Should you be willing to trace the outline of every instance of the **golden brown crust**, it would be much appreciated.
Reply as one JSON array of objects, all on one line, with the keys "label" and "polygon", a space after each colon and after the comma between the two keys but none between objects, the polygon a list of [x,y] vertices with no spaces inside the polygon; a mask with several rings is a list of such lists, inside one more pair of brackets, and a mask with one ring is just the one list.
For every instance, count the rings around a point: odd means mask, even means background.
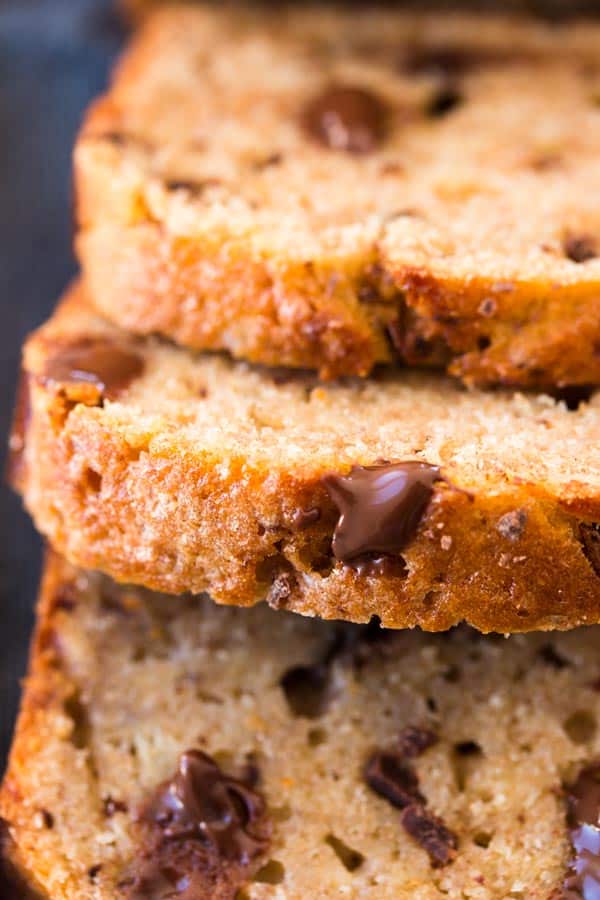
[{"label": "golden brown crust", "polygon": [[[597,86],[590,61],[595,54],[594,27],[553,27],[509,19],[488,21],[374,12],[355,28],[351,15],[324,9],[283,14],[209,9],[172,9],[153,16],[122,63],[111,91],[91,108],[76,149],[78,251],[98,308],[121,326],[143,334],[157,332],[197,349],[223,349],[253,362],[317,369],[324,378],[368,374],[376,364],[400,359],[413,365],[441,365],[469,384],[542,387],[600,383],[600,265],[595,212],[590,204],[598,178],[590,103]],[[324,52],[334,73],[376,86],[400,108],[387,146],[361,158],[313,146],[293,123],[297,112],[322,79]],[[410,39],[452,61],[441,82],[464,93],[466,101],[451,115],[422,124],[422,107],[440,86],[440,70],[403,70],[402,56]],[[276,91],[269,97],[254,81],[243,87],[201,61],[204,43],[216,43],[227,58],[240,51],[239,67],[247,66],[245,54],[265,55]],[[176,51],[181,55],[181,74],[170,77],[169,62]],[[363,46],[380,40],[377,64]],[[263,109],[265,124],[258,134],[253,109]],[[212,110],[209,90],[221,97],[222,107]],[[550,131],[530,127],[539,117]],[[490,125],[490,105],[498,118]]]},{"label": "golden brown crust", "polygon": [[[202,358],[150,341],[134,345],[146,361],[146,372],[115,402],[98,406],[99,396],[86,385],[50,384],[41,377],[48,358],[76,335],[108,335],[114,342],[130,340],[91,313],[81,291],[66,299],[53,320],[27,343],[24,366],[31,376],[31,414],[20,490],[41,531],[72,561],[128,581],[173,593],[208,590],[218,602],[249,605],[266,596],[272,604],[306,614],[359,621],[378,615],[387,626],[442,630],[464,620],[482,630],[506,632],[569,627],[600,621],[600,581],[593,523],[600,521],[600,477],[592,453],[599,430],[597,397],[574,413],[547,398],[465,393],[442,379],[420,376],[405,384],[388,379],[376,384],[312,386],[303,381],[275,385],[272,376],[217,358]],[[379,459],[416,458],[441,467],[451,485],[440,483],[415,536],[403,553],[409,573],[365,575],[331,557],[331,538],[338,514],[321,479],[330,472],[347,473],[352,464],[369,464]],[[299,531],[293,521],[299,510],[320,509],[320,518]],[[509,528],[515,516],[525,527]]]}]

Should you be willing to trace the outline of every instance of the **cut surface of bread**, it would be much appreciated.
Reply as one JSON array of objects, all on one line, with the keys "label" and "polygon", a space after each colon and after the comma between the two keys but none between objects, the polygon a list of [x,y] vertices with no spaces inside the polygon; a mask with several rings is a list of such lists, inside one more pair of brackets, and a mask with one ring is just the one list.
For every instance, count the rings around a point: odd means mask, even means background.
[{"label": "cut surface of bread", "polygon": [[354,8],[223,5],[160,9],[135,36],[110,89],[88,114],[75,154],[79,253],[97,306],[129,331],[157,332],[196,348],[225,349],[252,362],[313,368],[325,376],[366,375],[376,363],[400,359],[413,365],[442,366],[469,383],[531,386],[597,384],[600,380],[600,221],[596,199],[600,187],[599,24],[553,25],[515,19]]},{"label": "cut surface of bread", "polygon": [[27,341],[24,354],[24,387],[12,442],[12,477],[42,533],[73,562],[123,580],[171,593],[208,591],[218,602],[250,605],[266,596],[271,605],[312,615],[363,622],[377,614],[386,626],[442,630],[464,620],[483,630],[504,632],[571,627],[600,621],[600,464],[596,450],[600,439],[600,397],[594,394],[575,409],[546,396],[468,391],[449,379],[426,374],[384,373],[379,378],[321,384],[304,375],[257,369],[224,357],[196,354],[155,339],[135,339],[95,315],[81,286],[67,296],[51,320]]},{"label": "cut surface of bread", "polygon": [[[184,759],[205,753],[222,772],[252,781],[255,804],[262,803],[268,839],[243,876],[219,893],[230,869],[223,858],[215,894],[189,893],[185,882],[202,874],[202,856],[192,831],[177,840],[162,831],[155,855],[160,863],[170,841],[176,842],[179,868],[167,875],[180,885],[166,892],[157,887],[139,895],[149,900],[178,896],[188,900],[241,897],[250,900],[354,897],[417,900],[548,900],[563,885],[571,855],[564,788],[600,755],[597,627],[551,636],[483,637],[465,627],[440,636],[320,622],[260,607],[249,610],[221,608],[202,598],[165,599],[73,568],[52,556],[45,574],[36,635],[20,718],[0,798],[0,814],[5,821],[5,852],[44,897],[61,900],[100,900],[132,896],[131,876],[146,865],[147,836],[140,824]],[[410,828],[418,809],[431,825],[429,836]]]}]

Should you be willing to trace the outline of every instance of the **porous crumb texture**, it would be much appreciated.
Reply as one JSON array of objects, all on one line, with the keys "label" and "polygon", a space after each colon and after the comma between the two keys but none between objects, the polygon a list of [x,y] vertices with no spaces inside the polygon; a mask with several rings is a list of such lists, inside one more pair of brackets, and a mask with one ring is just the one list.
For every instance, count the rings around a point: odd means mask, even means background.
[{"label": "porous crumb texture", "polygon": [[376,363],[399,359],[415,365],[442,366],[469,383],[536,386],[600,382],[600,222],[596,198],[600,188],[600,71],[597,60],[599,25],[553,25],[520,19],[353,8],[267,6],[194,6],[159,9],[134,38],[108,93],[90,109],[75,154],[79,254],[98,308],[131,331],[160,333],[197,348],[224,349],[254,362],[315,368],[323,376],[366,375]]},{"label": "porous crumb texture", "polygon": [[[597,627],[553,636],[484,637],[464,627],[441,637],[417,632],[378,633],[364,627],[325,623],[259,607],[247,611],[215,607],[208,599],[180,598],[171,604],[159,595],[116,586],[101,576],[82,573],[53,556],[46,571],[38,625],[20,719],[0,799],[0,812],[8,827],[5,850],[43,895],[54,900],[115,900],[120,877],[139,852],[136,814],[159,784],[172,776],[180,753],[194,747],[206,751],[229,771],[253,762],[272,825],[271,844],[257,876],[238,896],[250,900],[333,897],[480,900],[546,900],[564,879],[570,853],[562,786],[580,767],[600,754]],[[363,776],[366,761],[376,749],[398,750],[407,728],[425,729],[433,741],[410,764],[428,808],[455,833],[459,846],[453,862],[433,869],[426,853],[402,830],[399,811],[368,787]],[[309,672],[316,665],[323,673],[320,698],[314,698],[315,683],[304,686],[313,703],[299,708],[298,697],[285,690],[290,671]]]},{"label": "porous crumb texture", "polygon": [[[74,563],[168,593],[209,591],[218,602],[250,605],[266,597],[272,605],[312,615],[363,622],[377,614],[388,627],[419,626],[438,631],[465,620],[484,631],[508,632],[571,627],[600,621],[600,467],[595,449],[600,441],[600,396],[594,395],[574,409],[549,397],[469,391],[439,376],[398,373],[323,385],[310,378],[258,369],[217,356],[195,354],[151,338],[134,340],[93,313],[81,287],[69,293],[52,319],[25,344],[23,401],[13,440],[13,478],[42,533]],[[395,570],[350,565],[333,558],[331,541],[339,514],[322,478],[333,473],[345,476],[353,466],[379,462],[416,460],[440,467],[446,481],[440,481]],[[84,343],[125,350],[139,358],[141,371],[111,401],[90,381],[56,377],[57,361]]]}]

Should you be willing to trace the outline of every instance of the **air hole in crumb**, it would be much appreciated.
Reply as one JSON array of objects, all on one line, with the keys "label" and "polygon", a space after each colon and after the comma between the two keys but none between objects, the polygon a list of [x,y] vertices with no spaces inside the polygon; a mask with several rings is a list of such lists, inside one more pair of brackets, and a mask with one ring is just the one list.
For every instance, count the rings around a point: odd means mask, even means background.
[{"label": "air hole in crumb", "polygon": [[138,646],[133,652],[131,656],[131,662],[141,662],[145,660],[147,655],[146,648],[142,646]]},{"label": "air hole in crumb", "polygon": [[325,841],[332,849],[347,871],[354,872],[360,868],[364,861],[364,856],[359,852],[351,848],[333,834],[326,835]]},{"label": "air hole in crumb", "polygon": [[426,700],[426,704],[428,709],[432,712],[437,712],[438,708],[438,705],[435,699],[431,697],[427,697]]},{"label": "air hole in crumb", "polygon": [[590,712],[586,710],[577,710],[564,722],[563,727],[566,733],[573,743],[578,744],[584,744],[590,741],[594,737],[597,727],[596,717]]},{"label": "air hole in crumb", "polygon": [[89,731],[89,724],[86,710],[78,693],[75,693],[64,702],[63,708],[65,713],[72,721],[72,730],[69,738],[71,742],[76,748],[81,749],[86,748]]},{"label": "air hole in crumb", "polygon": [[330,681],[327,667],[323,665],[316,665],[312,666],[297,666],[287,671],[281,679],[280,684],[290,709],[294,716],[312,719],[317,718],[325,712],[330,696]]},{"label": "air hole in crumb", "polygon": [[445,681],[452,684],[457,683],[461,680],[462,672],[461,668],[455,664],[451,664],[448,668],[443,674],[442,678],[443,677]]},{"label": "air hole in crumb", "polygon": [[454,745],[454,749],[457,754],[461,756],[472,756],[481,754],[482,752],[481,746],[475,741],[468,740],[468,741],[459,742]]},{"label": "air hole in crumb", "polygon": [[309,746],[314,747],[318,746],[326,742],[327,738],[327,733],[325,729],[321,728],[313,728],[309,730],[307,738]]},{"label": "air hole in crumb", "polygon": [[491,343],[491,339],[487,336],[482,335],[478,337],[477,342],[478,349],[482,352],[486,350],[490,347]]},{"label": "air hole in crumb", "polygon": [[284,881],[285,875],[285,869],[282,863],[271,858],[266,864],[261,867],[254,877],[253,880],[257,882],[275,885],[280,884]]},{"label": "air hole in crumb", "polygon": [[473,837],[473,843],[477,846],[487,850],[493,838],[493,834],[489,832],[483,831],[478,831]]},{"label": "air hole in crumb", "polygon": [[456,88],[451,85],[446,85],[439,88],[435,94],[430,98],[426,108],[426,114],[432,118],[439,118],[446,115],[462,104],[464,99],[462,95]]},{"label": "air hole in crumb", "polygon": [[477,764],[478,759],[482,754],[482,750],[479,744],[474,741],[467,740],[455,744],[452,758],[452,762],[457,788],[461,793],[465,790],[467,782],[474,768]]},{"label": "air hole in crumb", "polygon": [[102,483],[102,475],[92,468],[88,467],[85,471],[83,478],[84,485],[90,493],[98,493],[101,491]]}]

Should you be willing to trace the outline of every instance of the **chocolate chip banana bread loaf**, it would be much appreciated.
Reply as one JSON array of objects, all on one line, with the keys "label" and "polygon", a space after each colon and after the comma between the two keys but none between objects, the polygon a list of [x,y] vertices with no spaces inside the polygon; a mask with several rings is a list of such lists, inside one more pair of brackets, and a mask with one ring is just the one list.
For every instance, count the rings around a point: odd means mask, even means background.
[{"label": "chocolate chip banana bread loaf", "polygon": [[25,347],[23,388],[12,441],[12,477],[42,533],[72,561],[128,581],[169,592],[209,591],[218,602],[250,605],[266,597],[271,605],[308,614],[364,622],[377,614],[386,626],[442,630],[464,620],[483,630],[504,632],[559,628],[600,621],[600,462],[596,450],[600,437],[600,395],[577,404],[544,396],[468,391],[450,380],[427,374],[388,373],[369,380],[352,379],[323,385],[306,375],[255,368],[214,355],[195,354],[156,339],[133,338],[95,315],[82,288],[76,288]]},{"label": "chocolate chip banana bread loaf", "polygon": [[[462,628],[443,636],[325,623],[259,607],[246,611],[216,607],[206,598],[166,598],[123,586],[49,558],[22,711],[0,799],[5,854],[45,899],[72,900],[243,898],[247,900],[361,897],[377,900],[493,900],[549,900],[567,883],[576,891],[571,844],[597,833],[600,694],[597,627],[554,636],[533,635],[496,639]],[[581,853],[579,871],[592,870],[598,859]]]},{"label": "chocolate chip banana bread loaf", "polygon": [[79,254],[98,308],[129,331],[160,333],[196,348],[224,349],[254,362],[314,368],[323,376],[366,375],[378,361],[442,367],[469,383],[542,387],[600,382],[600,221],[598,216],[600,115],[599,25],[551,25],[528,21],[360,8],[261,6],[194,6],[158,10],[134,40],[109,91],[88,114],[75,154]]}]

